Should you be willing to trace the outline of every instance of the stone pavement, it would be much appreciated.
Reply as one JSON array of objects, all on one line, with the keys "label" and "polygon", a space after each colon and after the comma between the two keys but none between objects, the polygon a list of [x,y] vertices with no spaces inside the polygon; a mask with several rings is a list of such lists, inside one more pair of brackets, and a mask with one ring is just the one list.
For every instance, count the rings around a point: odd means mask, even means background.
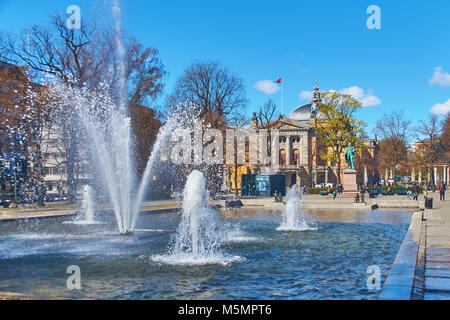
[{"label": "stone pavement", "polygon": [[[426,209],[423,216],[425,229],[424,232],[424,241],[420,243],[424,253],[424,273],[423,298],[426,300],[434,300],[441,299],[450,300],[450,200],[448,197],[446,202],[439,201],[439,193],[432,193],[434,209]],[[447,192],[447,196],[450,196],[450,192]]]},{"label": "stone pavement", "polygon": [[52,218],[64,216],[70,216],[78,214],[76,209],[72,209],[66,208],[68,209],[41,209],[19,210],[4,210],[0,211],[0,222],[31,219],[44,218]]}]

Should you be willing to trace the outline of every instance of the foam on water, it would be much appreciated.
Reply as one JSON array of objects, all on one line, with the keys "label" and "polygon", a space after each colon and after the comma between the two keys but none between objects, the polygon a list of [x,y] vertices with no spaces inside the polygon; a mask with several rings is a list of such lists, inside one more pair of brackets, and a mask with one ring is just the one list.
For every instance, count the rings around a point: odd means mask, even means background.
[{"label": "foam on water", "polygon": [[223,254],[211,254],[204,256],[195,256],[189,253],[179,253],[181,254],[169,255],[157,255],[152,257],[151,260],[154,262],[172,265],[198,265],[217,264],[227,266],[233,263],[245,262],[245,258]]},{"label": "foam on water", "polygon": [[253,242],[257,242],[261,240],[260,238],[250,236],[240,229],[240,227],[237,223],[237,225],[231,226],[227,225],[228,231],[227,229],[226,235],[226,239],[225,241],[229,243],[236,243]]}]

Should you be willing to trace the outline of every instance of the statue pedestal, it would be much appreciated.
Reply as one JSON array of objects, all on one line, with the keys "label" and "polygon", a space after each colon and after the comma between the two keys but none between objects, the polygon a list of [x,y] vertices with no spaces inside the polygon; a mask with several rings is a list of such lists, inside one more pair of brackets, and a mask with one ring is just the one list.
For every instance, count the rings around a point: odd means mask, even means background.
[{"label": "statue pedestal", "polygon": [[343,184],[344,190],[344,194],[353,193],[353,194],[358,193],[357,180],[356,178],[357,172],[356,170],[344,170],[344,180]]}]

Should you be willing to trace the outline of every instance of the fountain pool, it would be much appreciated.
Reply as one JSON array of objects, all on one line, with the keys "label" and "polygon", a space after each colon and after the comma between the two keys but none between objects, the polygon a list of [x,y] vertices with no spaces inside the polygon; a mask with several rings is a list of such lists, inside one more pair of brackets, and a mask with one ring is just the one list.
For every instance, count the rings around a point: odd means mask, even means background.
[{"label": "fountain pool", "polygon": [[[131,237],[119,237],[113,212],[98,212],[96,218],[101,224],[83,226],[64,223],[74,218],[60,218],[19,222],[0,223],[0,291],[24,293],[46,298],[81,299],[375,299],[379,292],[366,290],[367,266],[378,265],[382,272],[384,282],[409,225],[411,213],[407,211],[384,211],[351,213],[335,210],[307,212],[316,222],[318,230],[286,233],[276,230],[282,219],[279,213],[257,209],[244,209],[237,212],[218,211],[222,220],[230,230],[235,230],[221,249],[223,254],[241,257],[245,260],[211,264],[170,264],[153,261],[151,257],[168,254],[168,244],[175,234],[181,220],[179,214],[172,213],[158,214],[142,214],[136,229],[153,229],[159,232],[137,232]],[[80,266],[82,290],[69,291],[66,287],[67,268],[72,265]]]}]

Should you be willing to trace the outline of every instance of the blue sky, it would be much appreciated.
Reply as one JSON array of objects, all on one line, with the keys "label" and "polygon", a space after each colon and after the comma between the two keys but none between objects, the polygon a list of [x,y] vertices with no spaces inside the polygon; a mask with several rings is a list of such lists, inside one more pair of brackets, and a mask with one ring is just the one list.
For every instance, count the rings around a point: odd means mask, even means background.
[{"label": "blue sky", "polygon": [[[285,114],[309,101],[301,98],[309,96],[305,93],[312,90],[316,78],[322,90],[334,89],[354,93],[368,105],[357,113],[358,118],[367,121],[370,129],[383,114],[398,109],[404,109],[408,117],[415,122],[427,117],[432,107],[441,112],[450,109],[450,0],[387,0],[325,0],[319,1],[295,0],[291,1],[241,0],[188,1],[176,0],[129,0],[122,2],[124,29],[136,37],[147,46],[154,46],[159,49],[161,58],[168,71],[166,93],[170,93],[177,78],[189,63],[204,60],[216,60],[229,67],[244,79],[250,103],[248,110],[249,115],[270,98],[281,107],[281,91],[270,96],[254,87],[258,81],[284,79]],[[49,15],[56,12],[64,12],[69,5],[75,4],[81,7],[83,17],[110,21],[108,2],[100,0],[48,0],[34,1],[0,0],[0,30],[18,33],[28,25],[45,23]],[[378,5],[381,10],[381,30],[368,30],[366,23],[370,15],[366,11],[369,5]]]}]

